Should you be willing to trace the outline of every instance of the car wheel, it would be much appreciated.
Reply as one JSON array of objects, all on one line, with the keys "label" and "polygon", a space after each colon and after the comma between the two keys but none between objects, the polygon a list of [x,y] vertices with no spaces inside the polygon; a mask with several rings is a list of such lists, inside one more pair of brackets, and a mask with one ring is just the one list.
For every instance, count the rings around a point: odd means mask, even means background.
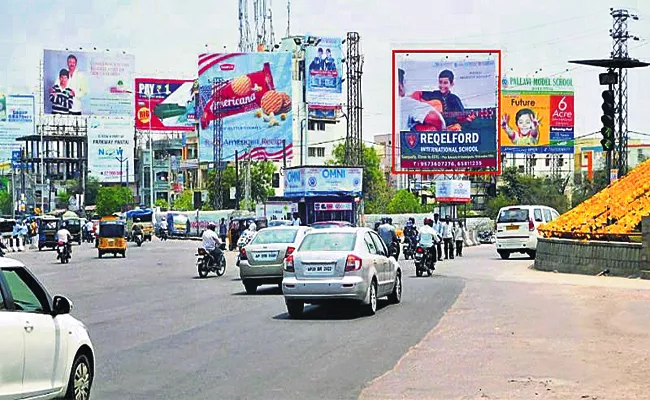
[{"label": "car wheel", "polygon": [[430,278],[432,275],[433,271],[432,269],[428,269],[427,272],[427,274]]},{"label": "car wheel", "polygon": [[244,282],[245,289],[248,295],[249,294],[256,294],[258,285],[254,283],[246,282]]},{"label": "car wheel", "polygon": [[535,259],[536,257],[536,250],[532,250],[528,252],[528,254],[531,259]]},{"label": "car wheel", "polygon": [[300,301],[292,300],[287,300],[286,303],[287,310],[290,317],[295,319],[299,318],[303,315],[304,309],[304,303]]},{"label": "car wheel", "polygon": [[506,251],[498,251],[499,254],[502,259],[508,259],[510,256],[510,252]]},{"label": "car wheel", "polygon": [[82,354],[78,354],[74,362],[69,380],[65,399],[85,400],[89,399],[90,391],[93,380],[93,371],[91,370],[89,361],[86,355]]},{"label": "car wheel", "polygon": [[389,301],[392,303],[397,304],[401,302],[402,292],[402,284],[401,273],[397,271],[396,279],[394,285],[393,291],[389,297]]},{"label": "car wheel", "polygon": [[368,304],[365,305],[365,310],[367,315],[375,315],[377,308],[377,285],[375,280],[373,280],[370,285],[368,291]]},{"label": "car wheel", "polygon": [[101,252],[98,253],[98,258],[100,258],[101,259],[103,255],[103,253]]}]

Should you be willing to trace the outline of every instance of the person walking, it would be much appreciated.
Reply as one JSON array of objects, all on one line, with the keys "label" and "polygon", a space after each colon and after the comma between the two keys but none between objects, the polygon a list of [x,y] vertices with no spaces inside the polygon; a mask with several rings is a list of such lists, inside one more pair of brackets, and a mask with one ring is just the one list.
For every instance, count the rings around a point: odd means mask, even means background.
[{"label": "person walking", "polygon": [[448,215],[445,220],[444,224],[442,224],[442,233],[441,235],[443,239],[444,243],[444,247],[445,259],[454,259],[453,248],[453,227],[450,220],[450,218]]},{"label": "person walking", "polygon": [[462,221],[458,221],[458,228],[457,226],[454,233],[454,237],[456,245],[456,256],[461,257],[462,257],[462,253],[464,241],[466,234],[466,230],[464,226],[463,225]]},{"label": "person walking", "polygon": [[219,236],[222,243],[226,243],[226,241],[228,233],[228,225],[225,220],[225,218],[221,218],[221,220],[219,226]]}]

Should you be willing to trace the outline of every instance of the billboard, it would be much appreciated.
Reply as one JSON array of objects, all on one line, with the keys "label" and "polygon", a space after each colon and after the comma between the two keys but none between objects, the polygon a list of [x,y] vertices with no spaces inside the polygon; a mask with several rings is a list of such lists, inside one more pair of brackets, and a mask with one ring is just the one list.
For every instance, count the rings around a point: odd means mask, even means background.
[{"label": "billboard", "polygon": [[574,92],[571,78],[551,77],[509,77],[501,80],[501,115],[500,122],[501,148],[504,153],[574,153]]},{"label": "billboard", "polygon": [[146,130],[183,131],[193,131],[196,120],[194,102],[192,91],[194,84],[194,80],[135,78],[135,113],[136,129]]},{"label": "billboard", "polygon": [[131,115],[133,111],[133,100],[134,56],[130,55],[102,52],[67,51],[44,50],[43,65],[43,73],[44,113],[49,114],[94,115],[112,116]]},{"label": "billboard", "polygon": [[222,149],[222,160],[232,161],[237,150],[239,158],[255,160],[281,160],[286,153],[287,160],[292,158],[293,139],[292,86],[292,54],[287,52],[262,52],[258,53],[205,54],[199,55],[199,161],[204,162],[214,161],[216,115],[220,116],[223,136]]},{"label": "billboard", "polygon": [[471,201],[471,182],[464,180],[444,180],[442,181],[436,181],[435,190],[435,197],[437,202],[466,203]]},{"label": "billboard", "polygon": [[16,138],[23,136],[31,135],[35,133],[35,99],[33,95],[7,95],[0,92],[0,163],[5,163],[12,160],[12,151],[21,150],[21,143],[17,142]]},{"label": "billboard", "polygon": [[91,117],[88,122],[88,176],[97,178],[101,183],[109,183],[130,182],[134,182],[134,137],[132,120],[125,118],[121,119],[113,118]]},{"label": "billboard", "polygon": [[489,53],[473,53],[470,57],[464,54],[437,52],[423,52],[415,55],[397,54],[401,56],[396,61],[396,97],[394,102],[398,136],[401,168],[422,171],[448,172],[470,168],[493,169],[498,168],[497,157],[498,150],[497,129],[498,101],[498,61]]},{"label": "billboard", "polygon": [[358,196],[362,194],[363,168],[345,167],[301,167],[303,168],[288,169],[285,173],[285,178],[284,195],[287,197],[295,197],[329,195],[334,194]]},{"label": "billboard", "polygon": [[320,106],[326,106],[333,107],[340,106],[342,100],[343,55],[341,38],[329,37],[322,37],[317,45],[313,46],[307,46],[305,50],[306,70],[306,102],[313,108]]}]

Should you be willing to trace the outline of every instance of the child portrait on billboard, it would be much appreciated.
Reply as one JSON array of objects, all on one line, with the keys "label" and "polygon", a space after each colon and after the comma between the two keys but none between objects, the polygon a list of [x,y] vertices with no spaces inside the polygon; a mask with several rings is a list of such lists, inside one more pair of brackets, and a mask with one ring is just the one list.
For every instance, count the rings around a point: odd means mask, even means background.
[{"label": "child portrait on billboard", "polygon": [[405,87],[405,72],[402,68],[398,70],[400,105],[400,115],[401,119],[400,128],[401,131],[444,131],[446,128],[445,120],[439,110],[437,110],[431,105],[426,102],[416,100],[410,96],[406,96]]},{"label": "child portrait on billboard", "polygon": [[502,129],[506,132],[509,138],[515,146],[536,146],[539,142],[539,137],[540,119],[537,118],[533,110],[526,108],[522,108],[515,115],[516,128],[514,129],[510,127],[510,115],[504,114],[502,118],[501,125]]},{"label": "child portrait on billboard", "polygon": [[59,71],[59,81],[53,85],[50,91],[49,100],[51,104],[52,114],[65,115],[69,115],[73,105],[75,93],[69,86],[69,72],[66,68]]}]

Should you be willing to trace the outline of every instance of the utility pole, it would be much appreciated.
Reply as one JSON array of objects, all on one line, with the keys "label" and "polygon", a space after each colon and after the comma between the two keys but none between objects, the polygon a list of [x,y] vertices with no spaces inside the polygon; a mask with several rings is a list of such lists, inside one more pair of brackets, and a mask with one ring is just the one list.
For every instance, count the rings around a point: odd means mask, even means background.
[{"label": "utility pole", "polygon": [[234,209],[239,210],[240,197],[240,193],[239,186],[240,188],[239,173],[239,159],[238,152],[239,151],[235,150],[235,176],[236,180],[235,185],[235,198],[236,204]]}]

